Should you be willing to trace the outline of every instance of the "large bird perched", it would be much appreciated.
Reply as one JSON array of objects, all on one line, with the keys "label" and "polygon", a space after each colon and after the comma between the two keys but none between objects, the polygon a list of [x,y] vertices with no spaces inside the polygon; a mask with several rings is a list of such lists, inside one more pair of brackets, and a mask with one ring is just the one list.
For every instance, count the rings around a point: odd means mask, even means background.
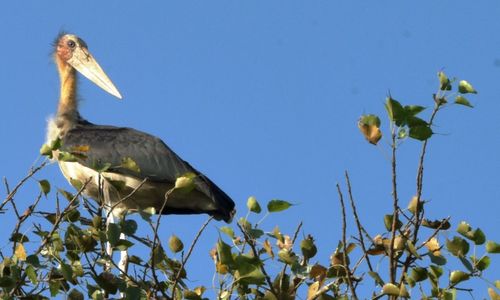
[{"label": "large bird perched", "polygon": [[[78,111],[77,84],[77,71],[106,91],[121,99],[121,95],[90,53],[85,42],[77,36],[70,34],[60,34],[55,42],[54,57],[58,70],[61,84],[59,105],[56,116],[49,120],[47,138],[48,142],[59,139],[63,142],[60,151],[81,153],[77,161],[59,159],[59,165],[64,176],[70,181],[89,182],[83,193],[87,196],[99,201],[100,188],[105,187],[104,204],[108,209],[113,207],[112,214],[118,217],[125,211],[131,211],[154,207],[159,214],[195,214],[206,213],[219,220],[230,222],[235,212],[233,200],[208,178],[179,157],[162,140],[149,134],[130,128],[96,125],[89,122],[82,118]],[[194,188],[188,192],[168,193],[174,186],[177,178],[185,173],[193,176]],[[121,182],[120,188],[110,182]],[[98,173],[99,166],[103,171]],[[126,166],[132,164],[133,168]]]}]

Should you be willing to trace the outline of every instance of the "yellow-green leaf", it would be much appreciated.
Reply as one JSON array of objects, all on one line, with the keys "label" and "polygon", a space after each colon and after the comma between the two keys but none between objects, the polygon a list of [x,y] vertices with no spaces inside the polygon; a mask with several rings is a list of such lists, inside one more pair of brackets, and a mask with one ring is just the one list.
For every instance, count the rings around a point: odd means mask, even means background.
[{"label": "yellow-green leaf", "polygon": [[17,245],[14,253],[17,258],[21,261],[25,261],[27,256],[26,253],[25,249],[22,243],[18,243]]},{"label": "yellow-green leaf", "polygon": [[247,206],[249,210],[255,213],[260,213],[261,211],[261,207],[260,205],[254,196],[252,196],[248,198],[247,202]]},{"label": "yellow-green leaf", "polygon": [[120,166],[123,168],[125,168],[137,173],[140,173],[140,168],[136,162],[131,158],[130,157],[126,157],[124,158],[123,158]]},{"label": "yellow-green leaf", "polygon": [[470,83],[465,80],[461,80],[459,83],[459,92],[463,94],[468,93],[472,93],[477,94],[477,92]]},{"label": "yellow-green leaf", "polygon": [[473,105],[464,97],[460,95],[458,95],[455,99],[455,103],[461,105],[467,106],[468,107],[473,108]]},{"label": "yellow-green leaf", "polygon": [[41,180],[37,183],[39,183],[39,186],[42,192],[46,195],[49,193],[50,193],[51,187],[49,181],[45,180]]},{"label": "yellow-green leaf", "polygon": [[182,251],[184,246],[182,242],[176,235],[172,235],[169,239],[169,240],[168,244],[171,251],[175,253]]},{"label": "yellow-green leaf", "polygon": [[292,204],[288,202],[287,201],[274,199],[274,200],[269,201],[267,205],[267,208],[269,212],[277,212],[285,210],[289,208]]}]

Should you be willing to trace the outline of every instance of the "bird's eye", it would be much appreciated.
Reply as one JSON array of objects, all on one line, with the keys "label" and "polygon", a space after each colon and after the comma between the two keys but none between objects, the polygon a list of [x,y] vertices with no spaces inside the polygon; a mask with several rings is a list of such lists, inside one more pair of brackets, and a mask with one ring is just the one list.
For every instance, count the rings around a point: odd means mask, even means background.
[{"label": "bird's eye", "polygon": [[71,48],[73,48],[77,45],[76,44],[73,40],[70,40],[67,42],[67,46]]}]

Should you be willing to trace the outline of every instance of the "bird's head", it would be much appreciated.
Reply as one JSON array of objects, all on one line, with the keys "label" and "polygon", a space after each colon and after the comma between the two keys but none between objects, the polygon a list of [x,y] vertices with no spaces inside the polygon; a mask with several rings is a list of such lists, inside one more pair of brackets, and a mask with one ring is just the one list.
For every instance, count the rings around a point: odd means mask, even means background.
[{"label": "bird's head", "polygon": [[81,74],[109,93],[120,99],[123,97],[96,61],[89,51],[86,43],[76,35],[70,34],[62,34],[57,39],[55,43],[54,57],[58,65],[69,66],[77,70]]}]

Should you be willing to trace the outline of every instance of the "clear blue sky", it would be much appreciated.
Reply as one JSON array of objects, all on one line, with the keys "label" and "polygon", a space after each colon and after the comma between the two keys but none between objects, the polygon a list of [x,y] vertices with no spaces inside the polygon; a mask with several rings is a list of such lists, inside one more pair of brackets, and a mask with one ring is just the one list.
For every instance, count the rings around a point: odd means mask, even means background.
[{"label": "clear blue sky", "polygon": [[[313,233],[321,249],[318,258],[325,263],[340,238],[341,221],[335,183],[342,182],[344,169],[350,172],[361,217],[373,235],[383,230],[382,215],[391,211],[390,164],[381,151],[365,142],[355,124],[362,113],[377,113],[386,122],[383,101],[388,92],[403,103],[433,106],[431,96],[437,89],[436,72],[442,69],[449,75],[469,80],[480,93],[471,99],[476,108],[452,107],[439,115],[434,130],[440,134],[430,141],[423,198],[432,201],[426,210],[430,218],[452,217],[453,225],[464,219],[483,229],[489,239],[500,240],[500,158],[500,123],[498,119],[500,106],[500,3],[492,1],[371,1],[172,1],[168,2],[96,1],[79,2],[59,1],[5,1],[0,4],[0,139],[0,176],[6,176],[12,185],[23,177],[35,159],[44,140],[46,120],[55,110],[58,97],[58,78],[50,55],[52,41],[61,29],[76,34],[85,40],[93,54],[124,96],[123,102],[117,100],[86,80],[80,80],[81,114],[94,123],[133,127],[159,136],[181,156],[210,177],[235,199],[241,215],[246,214],[246,198],[254,194],[262,204],[273,198],[285,199],[298,204],[287,212],[268,218],[263,225],[270,229],[277,223],[290,234],[300,220],[304,222],[303,233]],[[400,200],[405,203],[413,196],[419,142],[407,141],[401,146],[399,169]],[[211,282],[212,266],[208,253],[218,235],[213,222],[210,229],[203,237],[188,266],[193,284]],[[166,239],[174,232],[188,244],[206,216],[177,217],[173,216],[162,220],[162,237]],[[54,163],[36,178],[47,178],[58,187],[70,189]],[[16,200],[20,203],[31,201],[39,187],[33,180]],[[499,258],[494,256],[492,268],[484,275],[491,280],[500,279]],[[49,209],[55,206],[46,200],[44,207]],[[6,194],[3,184],[0,193]]]}]

